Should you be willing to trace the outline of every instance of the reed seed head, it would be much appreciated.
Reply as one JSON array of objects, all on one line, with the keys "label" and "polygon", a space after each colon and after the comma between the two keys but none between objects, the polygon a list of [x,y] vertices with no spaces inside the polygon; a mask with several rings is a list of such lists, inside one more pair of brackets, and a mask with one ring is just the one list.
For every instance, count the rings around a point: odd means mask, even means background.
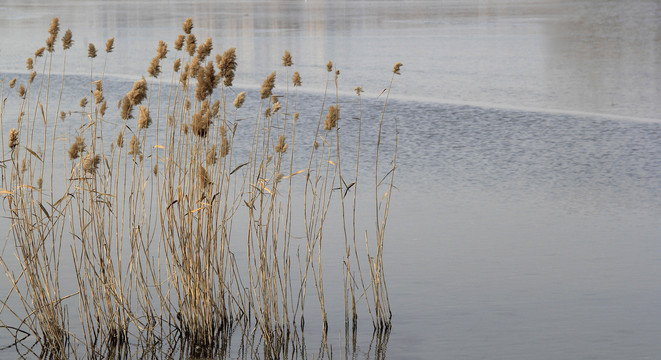
[{"label": "reed seed head", "polygon": [[52,35],[57,36],[59,31],[59,18],[55,17],[54,17],[51,22],[50,27],[48,31],[50,35]]},{"label": "reed seed head", "polygon": [[292,79],[293,85],[294,87],[301,86],[302,84],[301,78],[299,72],[295,72],[293,75]]},{"label": "reed seed head", "polygon": [[283,55],[282,62],[283,66],[288,67],[293,66],[292,57],[289,51],[285,50],[284,57]]},{"label": "reed seed head", "polygon": [[26,62],[26,66],[27,70],[32,70],[33,68],[33,60],[30,56],[30,58],[28,58]]},{"label": "reed seed head", "polygon": [[55,35],[51,35],[47,38],[46,43],[46,50],[50,53],[52,53],[54,50],[54,44],[56,40],[56,36]]},{"label": "reed seed head", "polygon": [[337,123],[339,119],[339,107],[335,105],[331,105],[327,114],[326,118],[324,122],[324,126],[325,130],[330,130],[337,126]]},{"label": "reed seed head", "polygon": [[17,129],[13,128],[12,128],[9,133],[9,148],[13,150],[19,143],[19,133]]},{"label": "reed seed head", "polygon": [[104,116],[107,108],[107,102],[104,100],[99,109],[99,112],[102,117]]},{"label": "reed seed head", "polygon": [[196,46],[196,38],[194,34],[189,34],[186,39],[186,49],[190,56],[192,56],[195,54]]},{"label": "reed seed head", "polygon": [[235,99],[233,103],[234,107],[238,109],[242,107],[245,101],[246,92],[244,91],[240,93],[239,93]]},{"label": "reed seed head", "polygon": [[152,77],[156,78],[160,75],[161,71],[160,64],[160,58],[157,54],[157,56],[153,58],[148,68],[148,74]]},{"label": "reed seed head", "polygon": [[82,97],[84,98],[81,98],[79,105],[81,108],[85,108],[87,105],[88,101],[86,97]]},{"label": "reed seed head", "polygon": [[207,98],[212,94],[214,89],[218,84],[220,79],[215,72],[215,70],[212,62],[208,62],[205,67],[200,67],[198,71],[197,80],[198,80],[195,94],[198,101],[203,101]]},{"label": "reed seed head", "polygon": [[393,72],[395,74],[401,75],[400,72],[400,68],[404,65],[400,62],[398,62],[394,65]]},{"label": "reed seed head", "polygon": [[95,104],[99,104],[105,101],[102,90],[98,90],[98,89],[93,92],[93,93],[95,100]]},{"label": "reed seed head", "polygon": [[293,114],[295,115],[294,116],[293,121],[296,122],[298,121],[299,117],[300,114],[297,112]]},{"label": "reed seed head", "polygon": [[236,56],[236,48],[230,48],[223,53],[222,57],[218,58],[217,56],[217,65],[220,70],[220,75],[224,80],[224,85],[228,87],[232,86],[232,82],[234,78],[234,73],[237,67]]},{"label": "reed seed head", "polygon": [[216,150],[216,146],[214,143],[208,151],[207,149],[206,159],[206,163],[209,165],[213,165],[215,164],[217,160]]},{"label": "reed seed head", "polygon": [[133,135],[130,141],[128,154],[134,156],[134,158],[141,156],[140,143],[136,135]]},{"label": "reed seed head", "polygon": [[208,112],[203,113],[199,112],[193,115],[193,120],[191,124],[192,129],[194,134],[198,136],[203,138],[207,135],[209,128],[211,124],[210,113]]},{"label": "reed seed head", "polygon": [[365,91],[362,89],[363,88],[358,86],[354,88],[354,90],[359,97],[361,93]]},{"label": "reed seed head", "polygon": [[280,102],[273,102],[273,113],[275,113],[280,110],[282,106]]},{"label": "reed seed head", "polygon": [[123,148],[124,141],[123,136],[123,132],[120,132],[117,137],[116,140],[116,144],[119,148]]},{"label": "reed seed head", "polygon": [[24,86],[25,85],[20,85],[18,90],[18,94],[20,98],[24,98],[25,94],[26,94],[26,90]]},{"label": "reed seed head", "polygon": [[89,43],[88,48],[88,57],[91,58],[95,58],[97,55],[97,51],[94,45],[95,44]]},{"label": "reed seed head", "polygon": [[76,136],[76,140],[75,140],[74,144],[72,144],[68,152],[69,156],[71,160],[77,159],[82,153],[85,149],[85,143],[83,138],[79,136]]},{"label": "reed seed head", "polygon": [[187,34],[190,34],[193,28],[193,25],[192,18],[188,17],[184,22],[182,26],[182,30]]},{"label": "reed seed head", "polygon": [[265,99],[271,96],[272,95],[272,91],[275,86],[275,81],[276,73],[272,72],[265,80],[262,86],[260,91],[261,99]]},{"label": "reed seed head", "polygon": [[140,113],[138,121],[138,128],[141,129],[145,129],[149,127],[151,125],[152,121],[149,111],[145,106],[140,106]]},{"label": "reed seed head", "polygon": [[198,165],[198,178],[200,185],[203,189],[205,189],[211,185],[212,183],[206,170],[202,165]]},{"label": "reed seed head", "polygon": [[39,58],[39,57],[43,56],[44,50],[45,52],[45,47],[43,47],[39,48],[39,49],[35,51],[35,58]]},{"label": "reed seed head", "polygon": [[15,78],[14,78],[10,80],[9,84],[10,88],[14,88],[17,79]]},{"label": "reed seed head", "polygon": [[147,82],[143,76],[142,79],[135,82],[131,91],[127,95],[132,105],[137,105],[141,103],[146,97],[147,93]]},{"label": "reed seed head", "polygon": [[216,117],[219,115],[220,107],[220,100],[217,100],[212,106],[211,110],[212,116],[213,117],[215,118]]},{"label": "reed seed head", "polygon": [[285,143],[285,139],[286,140],[284,135],[281,135],[278,140],[278,142],[276,146],[275,147],[275,152],[278,153],[284,153],[287,149],[288,145]]},{"label": "reed seed head", "polygon": [[332,61],[329,61],[327,64],[327,72],[331,72],[333,67],[333,65]]},{"label": "reed seed head", "polygon": [[101,156],[97,154],[98,155],[92,156],[91,154],[86,156],[86,157],[83,161],[83,170],[88,173],[94,174],[98,168],[98,166],[101,160]]},{"label": "reed seed head", "polygon": [[226,135],[223,135],[221,138],[221,142],[220,157],[222,158],[226,157],[229,153],[230,147],[228,139]]},{"label": "reed seed head", "polygon": [[106,53],[111,53],[114,49],[114,37],[109,39],[108,39],[106,43],[106,50],[105,48]]},{"label": "reed seed head", "polygon": [[174,72],[178,72],[180,69],[181,64],[181,60],[180,59],[176,59],[174,62],[173,66],[173,70]]},{"label": "reed seed head", "polygon": [[133,118],[132,113],[133,106],[131,103],[131,101],[128,96],[125,96],[120,102],[121,107],[120,112],[120,117],[124,120],[128,120]]},{"label": "reed seed head", "polygon": [[165,59],[168,51],[167,49],[167,45],[164,41],[160,40],[159,39],[159,44],[157,50],[157,52],[159,59]]},{"label": "reed seed head", "polygon": [[42,188],[43,182],[43,180],[40,176],[37,181],[37,188],[40,189]]},{"label": "reed seed head", "polygon": [[34,80],[37,74],[36,71],[33,71],[30,75],[30,77],[28,81],[29,84],[31,84]]},{"label": "reed seed head", "polygon": [[60,113],[60,120],[63,121],[65,120],[66,116],[66,112],[62,111]]},{"label": "reed seed head", "polygon": [[180,51],[182,48],[185,41],[186,37],[185,35],[178,35],[177,39],[175,40],[174,45],[175,50]]},{"label": "reed seed head", "polygon": [[197,52],[197,56],[199,57],[200,61],[202,63],[211,52],[213,48],[212,42],[212,38],[207,38],[207,40],[198,47]]},{"label": "reed seed head", "polygon": [[67,50],[71,48],[74,42],[72,39],[72,33],[70,29],[67,29],[64,36],[62,38],[62,42],[63,50]]}]

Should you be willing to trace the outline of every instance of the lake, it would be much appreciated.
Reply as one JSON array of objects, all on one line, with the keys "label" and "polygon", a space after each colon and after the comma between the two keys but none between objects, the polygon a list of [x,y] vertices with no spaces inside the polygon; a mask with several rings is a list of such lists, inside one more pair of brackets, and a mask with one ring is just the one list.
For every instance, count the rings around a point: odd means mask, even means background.
[{"label": "lake", "polygon": [[[281,54],[288,49],[303,80],[301,96],[317,107],[326,86],[326,64],[330,59],[340,71],[338,96],[344,104],[355,103],[354,86],[363,87],[368,124],[378,121],[382,90],[388,87],[394,63],[402,62],[401,76],[395,76],[387,110],[387,118],[397,120],[398,142],[397,169],[384,250],[384,263],[392,312],[392,329],[386,339],[373,339],[367,314],[360,316],[358,350],[347,355],[355,358],[468,359],[654,359],[661,351],[661,279],[661,64],[661,5],[656,1],[506,1],[408,0],[394,1],[68,1],[7,1],[0,4],[0,79],[5,84],[12,78],[26,79],[25,61],[45,41],[51,17],[59,16],[62,30],[71,28],[75,43],[67,58],[67,76],[75,91],[63,100],[72,109],[89,90],[88,42],[101,49],[108,38],[115,37],[115,47],[105,69],[109,102],[113,104],[144,74],[160,39],[172,46],[186,17],[192,17],[199,42],[212,36],[215,54],[233,46],[237,49],[236,91],[256,91],[270,71],[281,70]],[[341,282],[328,281],[329,341],[337,358],[345,345]],[[342,245],[328,241],[329,264],[341,262]],[[6,137],[18,110],[7,107],[1,136]],[[8,236],[1,256],[9,262],[14,257],[13,240]],[[8,332],[0,332],[0,348],[14,342]],[[0,315],[4,325],[19,325],[4,310]],[[0,357],[16,357],[14,347],[0,349]],[[306,335],[316,340],[318,327],[306,327]],[[9,292],[9,281],[2,281],[0,295]],[[309,350],[316,358],[318,345],[313,340]],[[77,312],[77,302],[71,302],[70,314]]]}]

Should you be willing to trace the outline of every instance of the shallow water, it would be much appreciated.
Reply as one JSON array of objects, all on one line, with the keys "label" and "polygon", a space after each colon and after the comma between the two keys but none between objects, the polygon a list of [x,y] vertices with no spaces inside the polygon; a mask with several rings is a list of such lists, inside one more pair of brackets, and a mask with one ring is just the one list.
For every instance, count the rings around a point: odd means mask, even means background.
[{"label": "shallow water", "polygon": [[[58,15],[63,28],[71,27],[76,43],[67,62],[68,74],[89,74],[86,43],[94,42],[99,49],[108,37],[116,36],[116,49],[109,60],[106,72],[122,94],[129,83],[143,75],[160,39],[172,44],[185,17],[193,16],[199,41],[211,35],[217,53],[236,45],[239,65],[236,88],[255,89],[269,72],[279,68],[283,50],[290,49],[308,95],[314,99],[323,89],[326,62],[332,59],[341,72],[341,90],[348,95],[355,85],[364,86],[367,98],[375,98],[388,84],[393,63],[403,61],[402,76],[396,76],[388,115],[398,119],[399,143],[397,186],[390,215],[385,261],[393,313],[393,329],[384,352],[390,358],[590,359],[653,358],[660,352],[661,312],[661,178],[661,5],[653,1],[473,1],[321,2],[312,1],[155,3],[148,1],[7,2],[0,6],[0,79],[26,75],[24,62],[44,40],[51,16]],[[335,305],[330,333],[336,337],[343,316],[341,291],[326,301]],[[86,94],[81,81],[81,95],[71,94],[72,103]],[[363,334],[363,357],[370,339]],[[4,350],[0,355],[11,356],[13,350]]]}]

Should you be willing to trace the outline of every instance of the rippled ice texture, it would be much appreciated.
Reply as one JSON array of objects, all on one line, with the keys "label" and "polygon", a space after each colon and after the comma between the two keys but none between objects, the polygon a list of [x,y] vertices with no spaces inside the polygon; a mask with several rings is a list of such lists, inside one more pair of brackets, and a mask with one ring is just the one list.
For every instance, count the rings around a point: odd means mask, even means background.
[{"label": "rippled ice texture", "polygon": [[3,80],[24,72],[24,62],[44,40],[51,16],[59,16],[63,27],[73,29],[77,54],[69,58],[68,68],[84,74],[87,68],[86,44],[93,41],[99,48],[108,37],[116,36],[116,50],[106,72],[112,77],[134,80],[144,73],[160,39],[172,44],[185,17],[194,17],[198,39],[213,37],[217,52],[235,45],[239,57],[236,86],[255,87],[278,65],[283,49],[290,49],[308,92],[321,91],[325,77],[322,69],[330,58],[341,71],[341,90],[347,94],[358,84],[373,98],[386,86],[393,63],[403,61],[403,76],[396,78],[389,115],[400,120],[398,188],[391,211],[385,259],[394,318],[386,355],[393,358],[508,359],[654,359],[661,351],[661,279],[661,93],[661,5],[655,1],[421,1],[159,1],[8,1],[0,5],[0,76]]}]

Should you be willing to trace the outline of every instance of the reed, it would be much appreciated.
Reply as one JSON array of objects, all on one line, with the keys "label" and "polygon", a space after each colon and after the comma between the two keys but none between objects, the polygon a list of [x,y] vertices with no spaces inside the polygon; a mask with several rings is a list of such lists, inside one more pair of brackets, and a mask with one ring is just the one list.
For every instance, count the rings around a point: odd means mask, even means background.
[{"label": "reed", "polygon": [[[360,303],[364,302],[376,331],[387,332],[392,324],[383,257],[389,205],[394,186],[397,137],[386,155],[381,146],[390,89],[402,63],[395,65],[379,119],[374,168],[375,230],[372,241],[365,231],[365,252],[358,247],[358,189],[368,188],[358,179],[365,167],[360,161],[363,109],[358,87],[358,136],[353,146],[348,145],[342,131],[347,106],[339,97],[339,72],[330,61],[326,66],[327,86],[317,115],[301,113],[298,92],[303,83],[289,50],[282,56],[282,68],[267,75],[260,90],[237,92],[232,85],[238,64],[234,47],[212,57],[213,39],[198,43],[189,17],[170,51],[162,40],[145,73],[122,95],[104,92],[106,65],[115,47],[115,37],[107,40],[104,54],[91,43],[87,45],[90,70],[89,90],[77,104],[63,103],[67,51],[76,44],[70,29],[61,38],[62,54],[55,55],[60,21],[53,18],[45,45],[26,61],[30,77],[3,82],[2,93],[16,110],[16,119],[6,119],[6,102],[1,103],[0,124],[11,128],[2,138],[2,197],[11,222],[11,233],[20,269],[13,269],[1,258],[11,289],[0,309],[11,313],[39,342],[42,350],[56,358],[84,356],[95,357],[126,353],[130,342],[151,350],[175,343],[181,344],[181,351],[197,357],[226,352],[230,336],[239,328],[245,356],[278,358],[303,348],[307,292],[313,288],[321,316],[323,339],[319,354],[323,355],[329,323],[324,286],[324,263],[340,261],[343,271],[345,324],[353,323],[354,343]],[[324,243],[330,239],[344,239],[344,251],[340,260],[324,256]],[[313,133],[300,133],[296,124],[317,119]],[[78,303],[76,332],[70,328],[70,302]],[[52,57],[63,56],[59,90]],[[75,279],[74,291],[63,293],[62,276]],[[12,295],[21,304],[22,310],[7,307]],[[341,228],[327,228],[331,218],[341,219]],[[94,70],[100,54],[104,56],[102,70]],[[73,258],[71,267],[63,267],[63,256]],[[118,110],[108,109],[107,101],[118,101]],[[382,156],[389,156],[387,170],[383,172]],[[356,153],[353,164],[343,154]],[[353,191],[353,201],[346,200]]]}]

